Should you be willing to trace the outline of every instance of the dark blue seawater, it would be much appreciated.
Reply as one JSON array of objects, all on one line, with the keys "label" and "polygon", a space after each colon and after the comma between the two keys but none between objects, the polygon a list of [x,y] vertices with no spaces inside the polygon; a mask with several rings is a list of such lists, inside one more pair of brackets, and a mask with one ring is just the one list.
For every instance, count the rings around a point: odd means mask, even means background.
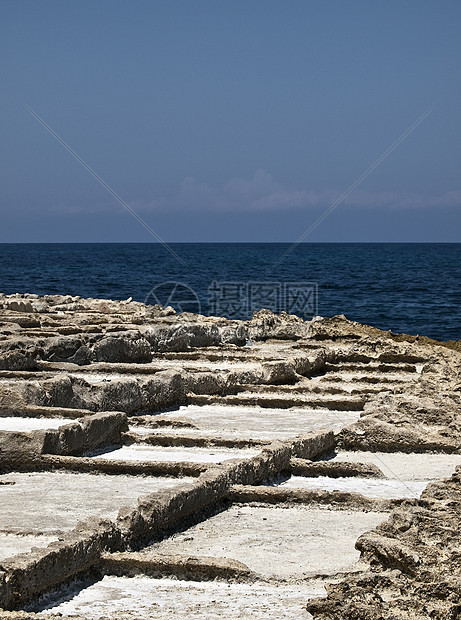
[{"label": "dark blue seawater", "polygon": [[[461,244],[301,244],[278,265],[273,266],[288,248],[290,244],[170,244],[186,264],[187,268],[160,245],[153,244],[0,244],[0,291],[5,293],[68,294],[86,297],[145,300],[167,302],[179,309],[197,310],[199,302],[203,314],[222,313],[233,318],[247,318],[257,305],[296,312],[305,316],[345,314],[348,318],[393,331],[424,335],[442,340],[461,339]],[[182,283],[178,288],[173,285],[159,286],[166,282]]]}]

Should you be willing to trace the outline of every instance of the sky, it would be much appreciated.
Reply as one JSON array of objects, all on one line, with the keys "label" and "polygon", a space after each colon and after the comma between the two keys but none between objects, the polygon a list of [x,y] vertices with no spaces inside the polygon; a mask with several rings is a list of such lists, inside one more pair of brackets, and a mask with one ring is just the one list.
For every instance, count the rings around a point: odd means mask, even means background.
[{"label": "sky", "polygon": [[36,118],[27,105],[160,238],[167,242],[296,242],[427,110],[431,111],[304,239],[311,242],[461,242],[461,3],[457,0],[339,0],[101,0],[95,1],[2,0],[0,7],[0,128],[0,242],[148,242],[157,240]]}]

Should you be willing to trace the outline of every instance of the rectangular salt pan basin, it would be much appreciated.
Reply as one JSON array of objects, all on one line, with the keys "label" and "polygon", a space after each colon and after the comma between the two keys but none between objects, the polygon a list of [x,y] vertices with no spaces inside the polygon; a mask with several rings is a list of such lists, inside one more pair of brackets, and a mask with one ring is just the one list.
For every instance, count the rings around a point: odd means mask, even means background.
[{"label": "rectangular salt pan basin", "polygon": [[409,454],[405,453],[359,452],[351,452],[346,451],[340,452],[332,460],[336,462],[340,461],[366,463],[371,463],[376,465],[383,473],[387,478],[397,480],[410,480],[415,481],[419,480],[427,482],[433,480],[437,480],[451,476],[457,465],[461,465],[461,455],[457,454],[421,454],[413,453]]},{"label": "rectangular salt pan basin", "polygon": [[386,513],[377,512],[337,511],[325,509],[313,509],[305,506],[285,507],[256,507],[247,505],[239,506],[235,505],[203,522],[150,547],[155,553],[224,557],[240,561],[262,576],[301,579],[307,576],[332,574],[358,568],[359,552],[355,548],[355,542],[360,535],[388,517]]},{"label": "rectangular salt pan basin", "polygon": [[109,451],[93,453],[93,458],[128,461],[163,462],[187,462],[210,463],[220,463],[226,460],[250,458],[261,452],[257,449],[210,448],[180,447],[161,447],[132,445],[123,447]]},{"label": "rectangular salt pan basin", "polygon": [[313,477],[292,476],[287,480],[276,485],[278,486],[295,489],[316,490],[335,491],[359,493],[370,498],[392,499],[397,498],[419,498],[428,481],[391,480],[353,477],[345,477],[331,478],[322,476],[313,478]]},{"label": "rectangular salt pan basin", "polygon": [[185,418],[190,421],[202,431],[219,431],[234,432],[244,439],[248,437],[259,439],[287,438],[323,429],[337,430],[358,420],[361,412],[355,411],[339,411],[327,409],[314,409],[310,408],[284,409],[244,406],[203,405],[204,406],[189,405],[160,415],[161,420]]},{"label": "rectangular salt pan basin", "polygon": [[3,531],[17,534],[22,533],[53,534],[69,530],[75,527],[78,522],[90,516],[94,516],[115,519],[121,507],[127,505],[136,506],[138,497],[160,490],[172,488],[187,483],[192,483],[196,479],[188,477],[180,478],[168,477],[113,475],[61,472],[36,472],[32,473],[8,473],[0,476],[0,481],[15,482],[1,487],[0,522]]},{"label": "rectangular salt pan basin", "polygon": [[28,607],[28,611],[44,610],[39,615],[58,613],[65,617],[77,615],[95,619],[106,617],[121,619],[138,618],[157,620],[185,619],[190,620],[235,620],[244,618],[251,620],[309,620],[313,617],[304,609],[307,599],[327,594],[322,582],[313,580],[298,584],[234,583],[227,583],[223,581],[206,581],[200,582],[168,579],[156,579],[144,576],[128,577],[105,576],[102,580],[83,588],[77,583],[63,591],[60,598],[43,597],[39,605]]}]

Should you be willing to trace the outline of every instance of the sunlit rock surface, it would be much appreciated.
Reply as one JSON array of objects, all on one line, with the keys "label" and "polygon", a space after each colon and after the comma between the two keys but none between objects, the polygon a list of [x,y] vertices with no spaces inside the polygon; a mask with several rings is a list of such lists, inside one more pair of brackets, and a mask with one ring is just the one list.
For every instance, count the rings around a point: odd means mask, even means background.
[{"label": "sunlit rock surface", "polygon": [[[385,332],[337,317],[304,321],[297,317],[260,310],[249,322],[194,315],[130,301],[93,300],[67,296],[0,295],[0,559],[0,605],[4,616],[28,617],[29,613],[102,618],[234,618],[318,618],[455,618],[461,609],[459,543],[461,447],[461,357],[459,343],[442,344],[422,338]],[[141,606],[139,589],[146,593]]]}]

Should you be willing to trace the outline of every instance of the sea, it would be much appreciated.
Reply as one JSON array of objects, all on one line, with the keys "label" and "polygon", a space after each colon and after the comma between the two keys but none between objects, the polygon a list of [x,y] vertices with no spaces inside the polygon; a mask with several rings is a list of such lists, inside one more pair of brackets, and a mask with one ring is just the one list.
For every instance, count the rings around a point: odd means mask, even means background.
[{"label": "sea", "polygon": [[377,243],[302,243],[295,247],[282,243],[173,243],[166,246],[159,243],[43,244],[0,244],[0,293],[62,294],[74,296],[137,301],[170,305],[178,312],[195,312],[245,320],[262,307],[303,317],[343,315],[350,319],[395,332],[426,336],[444,341],[461,339],[461,244]]}]

